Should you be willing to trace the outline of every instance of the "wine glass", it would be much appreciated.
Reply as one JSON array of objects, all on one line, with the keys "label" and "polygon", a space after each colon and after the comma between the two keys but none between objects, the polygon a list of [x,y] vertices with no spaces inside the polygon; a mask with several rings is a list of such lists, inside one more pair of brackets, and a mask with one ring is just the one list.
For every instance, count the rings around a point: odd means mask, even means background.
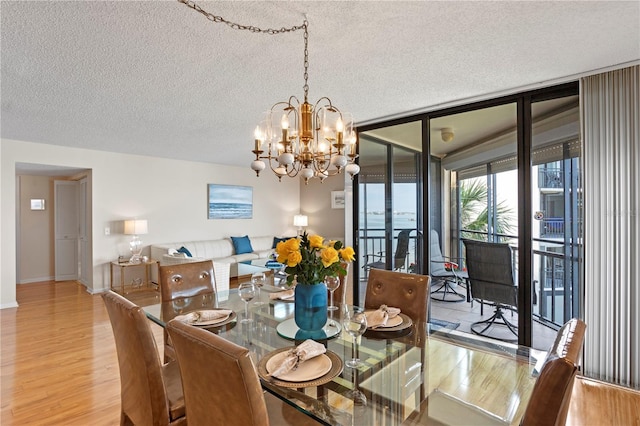
[{"label": "wine glass", "polygon": [[254,285],[256,289],[256,302],[254,302],[254,306],[259,306],[264,305],[264,302],[260,300],[261,298],[261,287],[265,284],[266,280],[266,276],[264,272],[257,272],[252,274],[251,281]]},{"label": "wine glass", "polygon": [[358,358],[358,339],[367,330],[367,321],[365,313],[355,306],[353,309],[346,309],[342,320],[343,328],[354,338],[353,351],[353,358],[345,363],[346,366],[352,368],[357,368],[365,364]]},{"label": "wine glass", "polygon": [[327,287],[330,292],[330,304],[327,309],[330,311],[338,310],[338,307],[334,305],[333,295],[335,290],[340,287],[340,281],[339,277],[335,276],[325,276],[325,283]]},{"label": "wine glass", "polygon": [[240,297],[245,303],[245,318],[241,320],[241,323],[248,323],[253,322],[253,319],[249,318],[248,303],[255,297],[256,293],[256,289],[255,285],[251,282],[246,282],[240,284],[238,288],[238,293]]}]

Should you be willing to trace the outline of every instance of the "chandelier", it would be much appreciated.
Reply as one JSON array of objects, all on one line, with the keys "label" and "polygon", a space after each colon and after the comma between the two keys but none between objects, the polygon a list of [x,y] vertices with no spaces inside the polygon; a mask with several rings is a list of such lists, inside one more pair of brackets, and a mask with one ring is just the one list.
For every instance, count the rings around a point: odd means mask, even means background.
[{"label": "chandelier", "polygon": [[306,185],[312,177],[324,181],[327,177],[341,173],[343,169],[353,178],[361,169],[355,162],[357,156],[357,137],[352,116],[339,110],[328,97],[322,97],[313,105],[308,102],[308,66],[308,20],[304,20],[302,25],[278,29],[265,29],[237,24],[205,11],[190,0],[177,0],[207,17],[212,22],[224,23],[234,29],[271,34],[271,35],[304,30],[304,99],[302,103],[293,95],[286,101],[277,102],[264,114],[254,132],[254,150],[255,159],[251,164],[251,169],[255,171],[257,176],[265,169],[267,164],[280,181],[284,176],[293,177],[300,175]]}]

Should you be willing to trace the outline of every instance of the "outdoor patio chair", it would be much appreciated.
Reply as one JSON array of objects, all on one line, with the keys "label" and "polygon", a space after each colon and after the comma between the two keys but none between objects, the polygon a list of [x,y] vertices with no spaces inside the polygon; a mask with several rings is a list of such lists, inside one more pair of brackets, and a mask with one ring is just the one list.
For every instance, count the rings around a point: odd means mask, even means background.
[{"label": "outdoor patio chair", "polygon": [[[486,320],[475,322],[471,325],[471,331],[476,334],[507,341],[517,341],[517,326],[509,322],[504,315],[504,310],[515,310],[517,305],[517,287],[514,282],[512,255],[511,247],[507,244],[485,242],[465,239],[463,242],[466,248],[466,257],[471,297],[482,301],[487,304],[495,306],[494,314]],[[487,333],[492,326],[505,326],[515,338],[498,337]]]},{"label": "outdoor patio chair", "polygon": [[[468,294],[466,295],[460,294],[457,290],[460,285],[466,285],[468,275],[466,271],[460,269],[461,258],[443,257],[440,246],[439,235],[435,230],[431,230],[430,251],[430,275],[432,279],[432,286],[438,289],[431,291],[431,299],[446,302],[461,302],[468,298]],[[433,296],[437,294],[442,296],[440,297]],[[449,268],[445,267],[449,264]]]},{"label": "outdoor patio chair", "polygon": [[[392,270],[397,271],[404,269],[406,266],[406,259],[408,254],[408,250],[411,230],[401,230],[398,235],[396,249],[393,260]],[[386,262],[382,259],[386,258],[384,252],[380,252],[377,254],[365,254],[365,265],[363,266],[364,270],[368,272],[371,268],[380,269],[386,269]],[[374,261],[369,261],[370,258],[375,259],[379,259]]]}]

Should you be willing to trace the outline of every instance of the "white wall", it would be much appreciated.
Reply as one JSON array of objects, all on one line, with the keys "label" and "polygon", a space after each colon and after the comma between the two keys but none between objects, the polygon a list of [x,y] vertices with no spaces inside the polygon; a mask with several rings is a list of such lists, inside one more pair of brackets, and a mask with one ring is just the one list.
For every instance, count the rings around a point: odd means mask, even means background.
[{"label": "white wall", "polygon": [[[52,233],[53,235],[53,193],[51,179],[46,176],[35,176],[21,175],[19,179],[19,192],[18,197],[20,205],[18,210],[20,214],[18,223],[21,242],[18,255],[19,264],[17,270],[19,283],[23,283],[52,280],[54,276],[54,255]],[[30,199],[45,199],[45,210],[31,211],[30,206]]]},{"label": "white wall", "polygon": [[[292,218],[300,209],[300,187],[298,178],[279,181],[267,172],[259,178],[248,168],[113,153],[2,139],[0,153],[0,178],[1,212],[0,229],[2,237],[0,245],[0,308],[15,306],[16,264],[16,189],[15,163],[23,162],[92,169],[93,282],[87,287],[90,292],[101,291],[109,287],[109,262],[126,252],[128,237],[117,233],[123,220],[135,217],[148,219],[149,233],[141,238],[147,251],[150,244],[176,241],[213,239],[239,235],[295,235]],[[207,183],[230,184],[252,186],[254,201],[253,219],[207,220]],[[105,236],[105,227],[111,227],[111,235]]]},{"label": "white wall", "polygon": [[300,195],[300,213],[308,216],[308,227],[305,229],[311,234],[316,234],[321,235],[326,238],[338,238],[344,241],[345,235],[345,209],[331,209],[331,191],[344,191],[345,188],[344,171],[341,175],[329,177],[323,183],[316,179],[310,180],[308,186],[301,182]]}]

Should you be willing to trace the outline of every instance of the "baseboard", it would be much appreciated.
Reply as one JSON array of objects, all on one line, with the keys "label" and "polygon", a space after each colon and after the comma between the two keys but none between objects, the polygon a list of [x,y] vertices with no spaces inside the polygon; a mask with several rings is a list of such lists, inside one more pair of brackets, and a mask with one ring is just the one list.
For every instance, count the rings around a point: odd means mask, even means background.
[{"label": "baseboard", "polygon": [[33,279],[21,280],[17,283],[19,284],[27,284],[39,282],[52,281],[56,278],[52,276],[48,276],[50,277],[31,278]]},{"label": "baseboard", "polygon": [[0,305],[0,310],[5,309],[12,308],[16,308],[19,306],[17,302],[13,302],[9,303]]}]

